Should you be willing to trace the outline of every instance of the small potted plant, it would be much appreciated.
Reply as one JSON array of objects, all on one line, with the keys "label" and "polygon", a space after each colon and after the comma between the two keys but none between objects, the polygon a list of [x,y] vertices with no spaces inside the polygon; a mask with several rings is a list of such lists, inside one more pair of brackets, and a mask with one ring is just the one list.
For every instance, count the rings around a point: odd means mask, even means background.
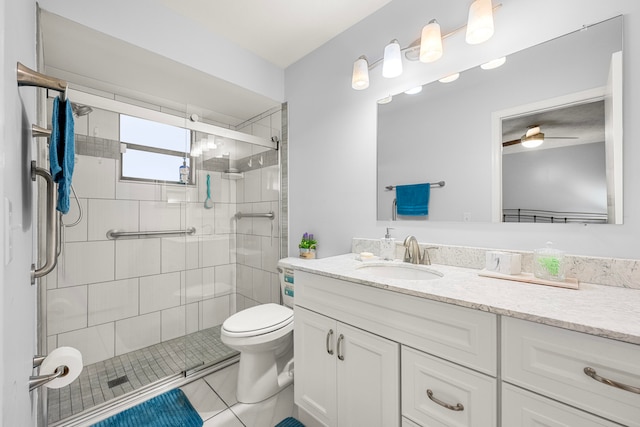
[{"label": "small potted plant", "polygon": [[311,259],[316,257],[316,249],[317,243],[313,235],[305,232],[303,236],[299,245],[300,253],[300,257],[304,258]]}]

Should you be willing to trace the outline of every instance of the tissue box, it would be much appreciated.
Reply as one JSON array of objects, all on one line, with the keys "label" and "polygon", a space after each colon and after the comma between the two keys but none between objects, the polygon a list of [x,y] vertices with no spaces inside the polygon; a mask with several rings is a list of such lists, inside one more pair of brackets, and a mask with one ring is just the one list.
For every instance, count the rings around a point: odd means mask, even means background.
[{"label": "tissue box", "polygon": [[504,274],[508,274],[513,275],[521,273],[521,254],[493,251],[488,251],[486,254],[486,263],[485,268],[486,270]]}]

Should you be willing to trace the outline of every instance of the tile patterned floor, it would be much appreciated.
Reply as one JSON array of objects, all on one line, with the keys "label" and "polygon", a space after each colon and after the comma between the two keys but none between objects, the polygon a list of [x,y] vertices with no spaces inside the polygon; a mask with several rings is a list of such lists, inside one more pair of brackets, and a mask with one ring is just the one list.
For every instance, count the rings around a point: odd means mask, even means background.
[{"label": "tile patterned floor", "polygon": [[218,326],[122,355],[100,362],[85,367],[78,379],[68,386],[58,389],[48,389],[48,424],[54,423],[146,385],[169,376],[197,366],[209,365],[228,358],[238,353],[223,344],[220,339],[220,327]]},{"label": "tile patterned floor", "polygon": [[273,427],[287,417],[295,416],[294,403],[294,386],[290,385],[275,396],[256,404],[246,404],[238,403],[235,396],[236,392],[238,362],[228,367],[181,387],[194,407],[200,415],[204,422],[204,427]]}]

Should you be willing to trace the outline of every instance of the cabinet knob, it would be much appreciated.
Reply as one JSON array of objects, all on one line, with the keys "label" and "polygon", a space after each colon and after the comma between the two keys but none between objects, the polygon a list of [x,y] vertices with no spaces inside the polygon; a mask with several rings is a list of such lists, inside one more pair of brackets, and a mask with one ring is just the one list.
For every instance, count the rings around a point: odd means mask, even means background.
[{"label": "cabinet knob", "polygon": [[326,337],[326,348],[327,352],[329,355],[333,355],[334,353],[333,347],[331,345],[331,338],[333,335],[334,331],[331,329],[330,329]]},{"label": "cabinet knob", "polygon": [[446,408],[453,411],[463,411],[464,407],[461,403],[457,403],[455,406],[442,401],[438,399],[433,396],[433,391],[429,389],[427,389],[427,394],[430,400],[431,400],[437,404]]}]

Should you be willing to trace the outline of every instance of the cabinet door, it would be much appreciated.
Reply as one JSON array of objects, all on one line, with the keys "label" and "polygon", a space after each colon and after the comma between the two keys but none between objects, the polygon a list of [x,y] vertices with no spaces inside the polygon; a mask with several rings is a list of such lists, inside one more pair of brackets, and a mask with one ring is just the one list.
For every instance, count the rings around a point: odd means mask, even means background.
[{"label": "cabinet door", "polygon": [[338,330],[336,350],[337,362],[338,427],[398,427],[400,423],[399,382],[399,344],[378,336],[338,322]]},{"label": "cabinet door", "polygon": [[305,410],[318,421],[329,427],[337,427],[336,366],[335,346],[336,338],[336,321],[300,307],[296,306],[294,310],[294,333],[295,385],[294,389],[295,403]]}]

